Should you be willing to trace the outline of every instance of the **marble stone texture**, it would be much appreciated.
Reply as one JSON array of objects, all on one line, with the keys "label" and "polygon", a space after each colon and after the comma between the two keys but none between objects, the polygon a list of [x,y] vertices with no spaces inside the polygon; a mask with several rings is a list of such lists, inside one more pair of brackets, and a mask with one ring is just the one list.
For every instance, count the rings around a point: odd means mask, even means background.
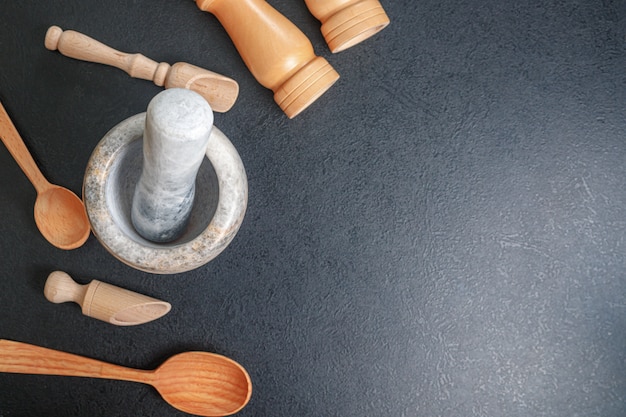
[{"label": "marble stone texture", "polygon": [[208,143],[213,123],[213,113],[207,101],[195,92],[184,89],[168,89],[156,95],[150,102],[147,109],[143,140],[143,156],[142,173],[136,186],[132,204],[131,217],[133,225],[139,234],[149,240],[159,243],[173,241],[183,233],[188,222],[194,200],[196,177],[204,156],[204,152]]},{"label": "marble stone texture", "polygon": [[170,274],[184,272],[200,267],[218,256],[230,243],[240,228],[247,207],[248,191],[246,172],[237,151],[229,140],[217,127],[213,126],[206,152],[206,157],[201,164],[196,182],[196,196],[187,226],[181,236],[172,242],[158,243],[146,239],[138,233],[132,225],[131,214],[132,198],[141,173],[142,146],[146,113],[141,113],[125,120],[110,130],[97,145],[88,161],[83,184],[83,197],[94,235],[111,254],[124,263],[139,270],[157,274]]}]

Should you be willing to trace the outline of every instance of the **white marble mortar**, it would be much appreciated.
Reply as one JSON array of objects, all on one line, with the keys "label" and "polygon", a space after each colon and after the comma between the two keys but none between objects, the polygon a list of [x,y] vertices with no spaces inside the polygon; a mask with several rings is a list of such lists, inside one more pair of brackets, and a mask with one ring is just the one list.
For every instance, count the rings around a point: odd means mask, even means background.
[{"label": "white marble mortar", "polygon": [[140,236],[132,225],[131,208],[135,187],[141,174],[142,160],[142,144],[146,113],[141,113],[125,120],[110,130],[97,145],[90,158],[86,169],[83,186],[83,198],[94,235],[111,254],[124,263],[139,270],[157,274],[170,274],[184,272],[200,267],[218,256],[230,243],[241,226],[247,206],[248,192],[247,178],[243,164],[237,151],[227,137],[217,127],[213,127],[206,152],[206,156],[200,168],[196,182],[196,194],[188,226],[182,236],[170,243],[154,243]]}]

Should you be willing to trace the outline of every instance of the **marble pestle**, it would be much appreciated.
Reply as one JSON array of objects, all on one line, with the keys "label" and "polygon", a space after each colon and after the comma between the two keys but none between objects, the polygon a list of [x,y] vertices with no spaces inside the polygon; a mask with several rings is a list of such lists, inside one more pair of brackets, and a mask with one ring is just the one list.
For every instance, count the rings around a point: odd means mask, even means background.
[{"label": "marble pestle", "polygon": [[190,90],[174,88],[166,90],[155,96],[148,105],[146,116],[143,141],[143,162],[141,174],[133,195],[131,214],[132,223],[137,232],[144,238],[153,242],[164,243],[173,241],[185,231],[194,201],[196,176],[205,155],[213,123],[213,113],[208,103],[198,94]]}]

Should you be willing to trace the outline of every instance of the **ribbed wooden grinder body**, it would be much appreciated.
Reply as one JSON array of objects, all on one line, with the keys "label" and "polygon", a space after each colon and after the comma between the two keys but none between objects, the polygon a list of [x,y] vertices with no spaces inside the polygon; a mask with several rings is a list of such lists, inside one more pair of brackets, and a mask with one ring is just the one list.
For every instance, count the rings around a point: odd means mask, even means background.
[{"label": "ribbed wooden grinder body", "polygon": [[315,55],[311,42],[293,23],[263,0],[196,0],[196,4],[201,10],[210,12],[217,18],[228,33],[246,65],[259,83],[274,92],[274,99],[289,118],[293,118],[306,108],[331,87],[340,76],[324,58]]},{"label": "ribbed wooden grinder body", "polygon": [[369,38],[383,29],[391,22],[378,0],[305,0],[308,8],[315,17],[322,22],[321,31],[330,49],[334,53],[342,51],[355,45]]}]

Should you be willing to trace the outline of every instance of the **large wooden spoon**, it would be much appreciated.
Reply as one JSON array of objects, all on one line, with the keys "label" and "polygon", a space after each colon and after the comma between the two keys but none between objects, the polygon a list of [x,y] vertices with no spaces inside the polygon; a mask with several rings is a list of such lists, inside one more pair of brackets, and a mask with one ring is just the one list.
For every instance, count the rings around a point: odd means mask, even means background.
[{"label": "large wooden spoon", "polygon": [[38,195],[34,207],[34,216],[36,224],[43,236],[53,245],[59,248],[68,250],[80,247],[89,238],[90,224],[82,200],[71,191],[60,186],[49,183],[39,169],[2,104],[0,102],[0,138],[23,171],[35,187]]},{"label": "large wooden spoon", "polygon": [[152,385],[170,405],[184,412],[201,416],[226,416],[236,413],[248,403],[252,391],[250,377],[243,367],[235,361],[223,356],[206,352],[186,352],[171,357],[156,369],[151,371],[132,369],[68,353],[14,341],[0,340],[0,372],[100,378],[137,382]]}]

